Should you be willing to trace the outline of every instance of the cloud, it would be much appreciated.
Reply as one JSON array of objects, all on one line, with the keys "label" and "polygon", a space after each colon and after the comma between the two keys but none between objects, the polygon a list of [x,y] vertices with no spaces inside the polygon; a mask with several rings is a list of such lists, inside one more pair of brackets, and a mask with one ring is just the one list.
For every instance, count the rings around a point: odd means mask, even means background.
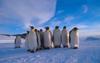
[{"label": "cloud", "polygon": [[85,37],[92,36],[96,36],[100,35],[100,30],[98,29],[86,29],[82,30],[82,29],[78,32],[80,32],[80,37]]},{"label": "cloud", "polygon": [[75,26],[79,28],[80,37],[82,37],[95,36],[100,35],[100,29],[99,31],[100,25],[98,24],[89,25],[80,23],[81,24],[78,24],[72,27],[76,27]]},{"label": "cloud", "polygon": [[19,20],[20,18],[22,22],[24,27],[22,28],[26,28],[24,29],[28,28],[29,25],[33,25],[36,26],[36,24],[40,25],[44,23],[49,20],[53,15],[54,17],[56,2],[56,0],[13,0],[7,1],[9,0],[4,0],[3,4],[2,7],[3,5],[2,10],[6,12],[3,12],[9,15],[7,16],[11,16],[11,14],[9,13],[11,13],[19,17]]},{"label": "cloud", "polygon": [[72,16],[67,16],[64,21],[70,22],[71,21],[76,17]]},{"label": "cloud", "polygon": [[88,6],[87,5],[83,5],[82,7],[83,9],[83,13],[87,13],[88,11]]},{"label": "cloud", "polygon": [[51,29],[52,31],[55,27],[56,26],[60,26],[62,24],[61,21],[57,20],[53,22],[51,22],[50,27],[51,25]]},{"label": "cloud", "polygon": [[88,28],[88,25],[84,24],[78,24],[73,27],[78,27],[80,29],[84,29]]},{"label": "cloud", "polygon": [[64,10],[60,10],[56,11],[56,14],[60,14],[64,12]]}]

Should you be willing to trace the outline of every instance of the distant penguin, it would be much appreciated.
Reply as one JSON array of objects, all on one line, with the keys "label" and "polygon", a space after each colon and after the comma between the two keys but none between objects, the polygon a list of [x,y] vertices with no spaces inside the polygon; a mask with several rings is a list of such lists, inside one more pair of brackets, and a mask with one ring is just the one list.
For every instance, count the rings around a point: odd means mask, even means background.
[{"label": "distant penguin", "polygon": [[25,38],[25,48],[28,50],[26,51],[30,51],[29,46],[29,36],[28,38],[29,34],[29,32],[28,30]]},{"label": "distant penguin", "polygon": [[56,48],[60,48],[61,46],[61,32],[59,28],[59,26],[56,26],[53,32],[53,39],[54,47]]},{"label": "distant penguin", "polygon": [[15,48],[20,48],[21,46],[21,37],[20,36],[16,36],[15,41]]},{"label": "distant penguin", "polygon": [[64,26],[62,32],[61,36],[62,42],[63,47],[65,47],[69,48],[70,47],[69,40],[69,33],[66,28],[66,26]]},{"label": "distant penguin", "polygon": [[46,30],[43,35],[44,37],[44,47],[45,49],[49,49],[52,48],[52,35],[50,29],[49,31],[49,27],[46,27]]},{"label": "distant penguin", "polygon": [[41,49],[41,45],[40,34],[38,30],[36,28],[35,30],[37,38],[37,40],[38,48],[36,49],[40,50]]},{"label": "distant penguin", "polygon": [[75,27],[70,31],[70,41],[71,47],[75,49],[79,48],[79,36],[78,29],[79,28]]},{"label": "distant penguin", "polygon": [[37,49],[38,48],[37,39],[36,33],[33,26],[31,26],[31,29],[28,35],[29,46],[30,52],[35,52]]},{"label": "distant penguin", "polygon": [[44,49],[44,42],[43,33],[44,33],[42,29],[41,28],[39,34],[40,32],[40,34],[41,46],[42,49]]}]

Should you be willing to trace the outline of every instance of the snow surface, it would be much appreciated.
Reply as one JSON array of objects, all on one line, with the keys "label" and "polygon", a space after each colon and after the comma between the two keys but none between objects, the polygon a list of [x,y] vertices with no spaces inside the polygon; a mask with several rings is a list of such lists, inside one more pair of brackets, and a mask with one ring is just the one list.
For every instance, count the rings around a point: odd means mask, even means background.
[{"label": "snow surface", "polygon": [[100,41],[90,41],[84,42],[86,41],[81,41],[80,43],[80,47],[79,49],[63,48],[54,48],[47,50],[41,50],[34,53],[30,53],[26,51],[24,47],[22,45],[22,48],[16,49],[14,48],[14,44],[12,43],[1,43],[0,46],[0,63],[100,63]]}]

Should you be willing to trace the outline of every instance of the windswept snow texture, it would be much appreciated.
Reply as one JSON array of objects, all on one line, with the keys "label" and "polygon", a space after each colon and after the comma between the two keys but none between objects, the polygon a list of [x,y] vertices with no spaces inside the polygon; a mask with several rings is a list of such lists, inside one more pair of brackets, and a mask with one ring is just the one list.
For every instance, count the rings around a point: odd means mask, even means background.
[{"label": "windswept snow texture", "polygon": [[4,44],[0,44],[0,63],[100,63],[100,41],[89,41],[85,42],[80,42],[80,47],[79,49],[75,49],[61,48],[55,48],[55,49],[53,48],[49,50],[41,50],[35,53],[30,53],[25,50],[25,48],[15,49],[14,48],[14,44],[9,43],[7,44],[8,43]]}]

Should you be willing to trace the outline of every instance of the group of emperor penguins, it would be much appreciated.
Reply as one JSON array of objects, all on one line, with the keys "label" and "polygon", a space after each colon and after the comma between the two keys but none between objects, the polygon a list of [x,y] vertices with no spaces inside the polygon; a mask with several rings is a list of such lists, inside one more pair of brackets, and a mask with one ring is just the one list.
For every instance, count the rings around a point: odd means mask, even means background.
[{"label": "group of emperor penguins", "polygon": [[[35,52],[39,50],[45,49],[56,48],[62,48],[60,47],[67,48],[71,48],[75,49],[79,48],[79,40],[78,29],[79,28],[75,27],[69,32],[68,31],[66,28],[66,26],[64,26],[62,32],[59,28],[59,26],[55,26],[55,30],[54,28],[53,32],[51,32],[49,27],[45,27],[45,31],[41,30],[43,29],[38,30],[36,29],[32,26],[30,26],[30,31],[27,31],[27,34],[25,40],[25,48],[26,48],[28,52]],[[16,43],[15,47],[18,48],[20,48],[20,43],[21,45],[20,41],[21,43],[20,38],[20,36],[16,37]]]}]

